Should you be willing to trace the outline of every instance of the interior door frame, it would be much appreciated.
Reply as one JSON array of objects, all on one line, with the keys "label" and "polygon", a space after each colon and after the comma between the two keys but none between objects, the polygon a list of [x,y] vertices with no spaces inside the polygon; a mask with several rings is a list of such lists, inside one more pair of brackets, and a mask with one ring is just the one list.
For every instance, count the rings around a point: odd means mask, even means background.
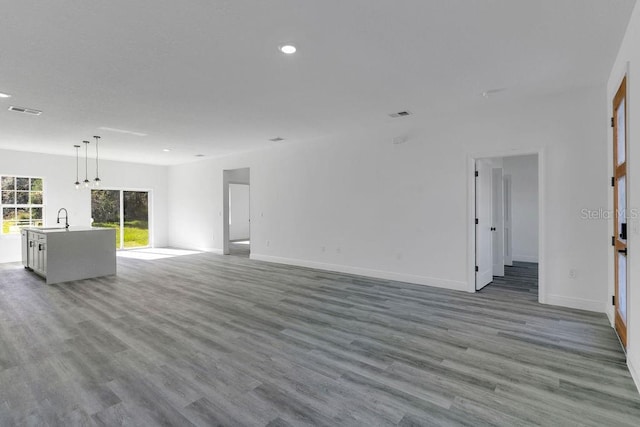
[{"label": "interior door frame", "polygon": [[[492,212],[491,217],[493,234],[491,239],[495,241],[492,245],[492,272],[494,277],[504,277],[505,254],[504,239],[504,169],[502,165],[499,167],[492,167],[491,186],[492,197],[491,204]],[[497,218],[495,218],[495,210],[496,206],[500,211]],[[496,264],[496,257],[499,262]],[[499,172],[499,177],[497,176]]]},{"label": "interior door frame", "polygon": [[[229,196],[230,184],[242,184],[251,186],[250,173],[250,167],[244,167],[242,168],[226,169],[222,171],[223,175],[222,203],[223,207],[222,212],[222,228],[223,244],[222,255],[230,255],[230,229],[229,225],[230,211],[230,203]],[[241,182],[232,178],[234,171],[242,170],[246,168],[249,172],[249,182]],[[252,222],[250,219],[249,226],[249,233],[252,237]],[[249,209],[251,213],[251,197],[250,195],[249,205]]]},{"label": "interior door frame", "polygon": [[538,252],[539,256],[538,271],[538,302],[545,304],[547,300],[546,271],[546,256],[545,245],[546,239],[545,196],[546,192],[545,181],[545,150],[543,146],[539,148],[476,153],[467,155],[467,180],[468,184],[467,215],[467,243],[467,291],[475,294],[475,249],[476,245],[475,232],[475,164],[477,159],[499,157],[511,157],[536,154],[538,158]]},{"label": "interior door frame", "polygon": [[503,187],[504,191],[503,197],[504,207],[504,229],[509,231],[504,235],[504,264],[507,266],[513,266],[512,239],[512,217],[511,219],[512,211],[511,188],[512,182],[511,175],[507,174],[502,176],[504,181]]}]

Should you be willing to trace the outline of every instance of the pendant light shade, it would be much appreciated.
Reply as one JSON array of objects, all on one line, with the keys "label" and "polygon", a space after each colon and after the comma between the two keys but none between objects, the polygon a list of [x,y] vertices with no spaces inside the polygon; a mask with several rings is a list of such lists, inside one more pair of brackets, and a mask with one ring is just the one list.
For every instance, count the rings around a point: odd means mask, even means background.
[{"label": "pendant light shade", "polygon": [[99,153],[98,148],[100,136],[94,136],[94,137],[96,141],[96,176],[94,180],[94,185],[95,187],[99,187],[101,181],[99,177]]},{"label": "pendant light shade", "polygon": [[85,145],[85,179],[83,182],[85,188],[89,188],[90,184],[90,182],[88,179],[88,146],[90,142],[88,141],[82,141]]},{"label": "pendant light shade", "polygon": [[80,145],[74,145],[76,152],[76,182],[74,183],[76,190],[80,188],[79,175],[79,151]]}]

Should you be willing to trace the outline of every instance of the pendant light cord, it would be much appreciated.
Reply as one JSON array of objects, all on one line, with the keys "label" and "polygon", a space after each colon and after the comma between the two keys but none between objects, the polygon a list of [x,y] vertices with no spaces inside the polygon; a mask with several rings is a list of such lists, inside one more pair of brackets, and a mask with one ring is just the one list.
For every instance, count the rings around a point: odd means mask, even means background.
[{"label": "pendant light cord", "polygon": [[80,146],[79,145],[75,145],[76,151],[76,182],[79,182],[79,150]]},{"label": "pendant light cord", "polygon": [[94,137],[96,140],[96,180],[99,180],[99,146],[98,141],[99,143],[100,136],[94,136]]},{"label": "pendant light cord", "polygon": [[85,185],[89,182],[88,179],[88,149],[89,141],[83,141],[83,142],[85,145]]}]

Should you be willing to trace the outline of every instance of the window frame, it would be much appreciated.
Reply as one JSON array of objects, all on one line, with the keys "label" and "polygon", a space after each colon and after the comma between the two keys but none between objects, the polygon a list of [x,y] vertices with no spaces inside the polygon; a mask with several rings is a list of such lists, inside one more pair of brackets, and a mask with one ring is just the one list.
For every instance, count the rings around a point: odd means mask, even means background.
[{"label": "window frame", "polygon": [[[4,190],[0,185],[0,192],[7,191],[14,191],[14,203],[3,203],[2,197],[0,197],[0,211],[2,214],[0,234],[0,238],[4,238],[20,236],[22,228],[36,226],[44,226],[46,215],[46,187],[45,178],[41,176],[37,176],[17,174],[0,174],[0,184],[3,178],[13,178],[13,190]],[[28,224],[18,219],[18,209],[28,209]],[[29,180],[28,190],[19,190],[17,184],[19,178],[25,178]],[[17,230],[6,232],[4,230],[5,221],[12,221],[16,223]],[[28,193],[28,203],[18,203],[18,192]],[[4,220],[5,209],[14,209],[14,220]],[[32,193],[41,193],[42,198],[40,203],[32,203]],[[33,190],[33,180],[41,180],[41,190]],[[33,218],[33,209],[41,209],[41,217],[36,219]]]}]

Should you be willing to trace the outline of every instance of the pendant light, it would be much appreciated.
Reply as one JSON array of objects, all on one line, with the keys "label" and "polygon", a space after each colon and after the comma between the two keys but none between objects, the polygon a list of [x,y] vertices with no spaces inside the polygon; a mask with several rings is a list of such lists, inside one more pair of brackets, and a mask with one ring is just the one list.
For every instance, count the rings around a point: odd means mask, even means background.
[{"label": "pendant light", "polygon": [[79,176],[78,177],[79,169],[79,151],[80,145],[74,145],[74,146],[76,150],[76,181],[74,185],[77,191],[80,187]]},{"label": "pendant light", "polygon": [[89,141],[82,141],[85,145],[85,180],[83,181],[84,185],[85,188],[89,188],[90,184],[90,182],[88,179],[88,147]]},{"label": "pendant light", "polygon": [[98,147],[99,139],[102,137],[98,136],[94,136],[94,137],[96,141],[96,177],[94,180],[94,185],[95,187],[99,187],[101,181],[99,177],[99,156]]}]

